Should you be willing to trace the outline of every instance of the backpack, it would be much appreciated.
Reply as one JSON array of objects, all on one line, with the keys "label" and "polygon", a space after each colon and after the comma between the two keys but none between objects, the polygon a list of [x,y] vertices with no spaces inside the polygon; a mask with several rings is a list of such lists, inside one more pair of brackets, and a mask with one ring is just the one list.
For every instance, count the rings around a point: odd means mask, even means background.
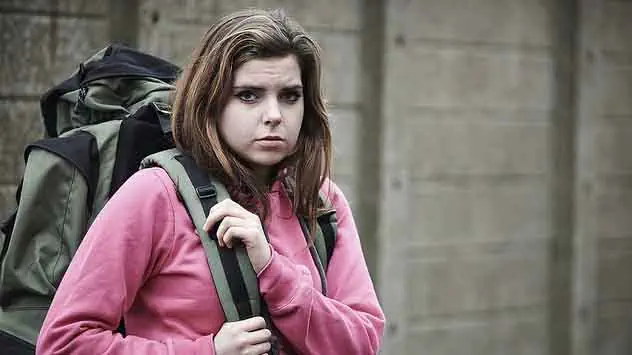
[{"label": "backpack", "polygon": [[[108,200],[127,179],[141,167],[157,166],[163,168],[173,180],[200,236],[227,321],[235,321],[257,315],[267,315],[258,290],[256,277],[243,248],[218,248],[214,231],[210,235],[202,230],[209,208],[229,195],[220,183],[198,168],[191,157],[175,149],[171,134],[169,102],[174,89],[173,83],[181,69],[167,61],[127,47],[112,45],[100,51],[81,64],[71,77],[45,93],[41,100],[41,112],[47,137],[27,146],[24,153],[25,163],[24,174],[16,195],[17,209],[1,226],[0,244],[0,348],[11,354],[33,354],[40,329],[58,286],[87,229]],[[325,273],[335,245],[336,231],[335,212],[322,197],[322,212],[317,218],[316,238],[309,249],[320,272],[324,292],[326,292]],[[306,231],[305,219],[299,218],[302,229]],[[122,322],[119,332],[125,333]]]}]

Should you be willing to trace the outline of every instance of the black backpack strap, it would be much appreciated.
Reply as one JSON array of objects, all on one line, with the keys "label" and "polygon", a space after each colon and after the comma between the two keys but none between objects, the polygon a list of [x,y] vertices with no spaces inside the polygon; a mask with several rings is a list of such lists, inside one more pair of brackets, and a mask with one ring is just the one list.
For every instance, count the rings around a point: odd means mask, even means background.
[{"label": "black backpack strap", "polygon": [[[150,155],[142,161],[141,167],[158,166],[166,170],[176,186],[199,235],[206,253],[213,280],[227,321],[231,322],[248,318],[259,315],[265,318],[268,329],[275,330],[269,314],[258,289],[258,280],[243,246],[235,246],[231,249],[219,247],[217,241],[217,225],[211,230],[210,234],[203,230],[210,208],[219,201],[229,197],[224,187],[199,168],[191,156],[180,153],[176,148]],[[270,353],[274,355],[278,354],[278,342],[274,341]]]},{"label": "black backpack strap", "polygon": [[239,246],[231,248],[220,248],[217,242],[216,225],[209,234],[202,229],[211,207],[219,201],[228,198],[228,193],[220,183],[210,178],[205,172],[198,168],[193,159],[175,149],[171,149],[148,156],[142,163],[142,167],[158,166],[165,169],[174,182],[201,239],[215,284],[227,321],[237,321],[257,315],[261,315],[261,296],[259,292],[257,278],[244,248]]},{"label": "black backpack strap", "polygon": [[327,270],[328,265],[330,261],[334,251],[336,243],[337,229],[337,218],[335,209],[330,209],[321,214],[317,218],[318,227],[322,234],[325,247],[325,257],[323,258],[324,264],[324,269]]},{"label": "black backpack strap", "polygon": [[[254,315],[249,299],[248,291],[241,270],[237,254],[233,249],[227,248],[219,248],[218,250],[223,270],[228,280],[228,286],[238,313],[240,319],[246,319]],[[191,181],[204,210],[204,215],[208,216],[211,207],[217,203],[217,192],[208,175],[199,169],[193,159],[187,155],[181,155],[174,158],[182,164]],[[210,238],[217,242],[217,234],[218,222],[212,229],[209,234]]]}]

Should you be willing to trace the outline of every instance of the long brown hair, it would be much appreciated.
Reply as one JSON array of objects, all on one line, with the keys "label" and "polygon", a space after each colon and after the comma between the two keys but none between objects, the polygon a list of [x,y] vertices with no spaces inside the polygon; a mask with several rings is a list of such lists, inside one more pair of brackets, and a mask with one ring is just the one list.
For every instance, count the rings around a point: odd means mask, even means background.
[{"label": "long brown hair", "polygon": [[243,64],[252,59],[294,55],[299,63],[304,91],[304,115],[295,152],[282,161],[276,169],[283,169],[294,187],[291,192],[294,213],[307,218],[309,227],[314,226],[319,206],[319,189],[330,174],[331,166],[331,136],[326,108],[321,86],[321,50],[315,40],[299,25],[290,19],[281,11],[243,10],[223,17],[207,31],[177,83],[172,118],[173,136],[178,148],[192,155],[199,166],[207,170],[228,187],[230,191],[242,191],[261,208],[256,210],[263,221],[269,210],[266,194],[268,187],[257,181],[252,170],[239,159],[218,133],[219,118],[231,95],[234,73]]}]

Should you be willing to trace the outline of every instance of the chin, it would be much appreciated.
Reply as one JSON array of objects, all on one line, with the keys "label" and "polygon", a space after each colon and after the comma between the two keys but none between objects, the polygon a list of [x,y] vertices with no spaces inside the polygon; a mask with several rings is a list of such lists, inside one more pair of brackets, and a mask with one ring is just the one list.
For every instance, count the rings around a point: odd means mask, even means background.
[{"label": "chin", "polygon": [[273,160],[255,160],[251,161],[251,164],[255,166],[270,168],[277,166],[279,163],[283,161],[283,159],[277,159]]},{"label": "chin", "polygon": [[278,156],[256,157],[247,160],[253,165],[263,167],[272,167],[276,166],[283,161],[286,157],[286,155],[278,155]]}]

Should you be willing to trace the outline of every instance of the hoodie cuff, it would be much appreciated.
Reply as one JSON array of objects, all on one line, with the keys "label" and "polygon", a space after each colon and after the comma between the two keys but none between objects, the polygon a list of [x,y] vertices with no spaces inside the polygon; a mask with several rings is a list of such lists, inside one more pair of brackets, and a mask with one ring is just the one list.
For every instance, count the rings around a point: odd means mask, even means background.
[{"label": "hoodie cuff", "polygon": [[257,278],[259,278],[262,273],[268,268],[271,263],[273,258],[274,258],[274,250],[271,245],[272,244],[268,244],[270,251],[270,256],[267,262],[263,267],[257,274]]},{"label": "hoodie cuff", "polygon": [[303,266],[294,264],[272,249],[272,255],[269,262],[258,275],[259,281],[259,288],[270,311],[281,309],[291,303],[298,291],[301,277],[309,276],[309,271]]}]

